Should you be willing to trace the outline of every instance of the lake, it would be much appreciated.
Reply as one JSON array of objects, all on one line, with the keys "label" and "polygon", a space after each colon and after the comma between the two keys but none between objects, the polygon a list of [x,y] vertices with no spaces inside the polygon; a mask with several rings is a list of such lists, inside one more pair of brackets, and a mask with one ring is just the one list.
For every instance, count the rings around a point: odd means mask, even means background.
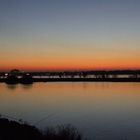
[{"label": "lake", "polygon": [[46,127],[55,126],[63,124],[70,124],[76,127],[83,135],[92,140],[140,140],[140,83],[124,83],[98,82],[100,83],[92,82],[81,82],[77,83],[67,82],[69,83],[61,82],[55,82],[53,83],[35,83],[32,85],[23,85],[19,84],[15,85],[7,85],[3,83],[0,83],[0,114],[25,121],[41,129],[45,129]]}]

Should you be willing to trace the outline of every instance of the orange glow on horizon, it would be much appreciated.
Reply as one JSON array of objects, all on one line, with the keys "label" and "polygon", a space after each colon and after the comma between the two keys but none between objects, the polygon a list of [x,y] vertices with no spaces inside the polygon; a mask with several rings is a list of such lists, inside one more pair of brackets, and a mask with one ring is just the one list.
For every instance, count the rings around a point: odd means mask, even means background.
[{"label": "orange glow on horizon", "polygon": [[114,64],[115,65],[97,65],[99,66],[95,65],[94,66],[88,65],[90,66],[86,65],[88,66],[80,65],[72,65],[74,66],[69,65],[61,66],[62,65],[48,66],[49,67],[45,66],[23,66],[17,65],[9,67],[8,66],[6,67],[1,68],[0,71],[10,71],[12,69],[17,69],[25,71],[60,71],[69,70],[67,71],[73,70],[71,71],[76,70],[76,71],[79,70],[112,70],[127,69],[134,70],[132,69],[136,70],[134,69],[140,69],[140,68],[139,64],[138,66],[134,65],[120,65],[118,66]]},{"label": "orange glow on horizon", "polygon": [[[125,60],[122,56],[118,57],[108,56],[104,58],[105,57],[93,56],[95,57],[87,56],[78,56],[80,57],[72,56],[74,57],[67,56],[69,57],[65,56],[59,58],[58,56],[51,57],[45,58],[31,58],[33,57],[25,58],[20,58],[17,60],[11,58],[11,60],[6,60],[4,61],[0,60],[0,62],[1,66],[0,71],[8,71],[12,69],[16,69],[28,71],[54,71],[73,70],[104,70],[123,69],[140,69],[140,58],[133,58],[126,57]],[[9,63],[6,62],[10,61],[9,62]]]}]

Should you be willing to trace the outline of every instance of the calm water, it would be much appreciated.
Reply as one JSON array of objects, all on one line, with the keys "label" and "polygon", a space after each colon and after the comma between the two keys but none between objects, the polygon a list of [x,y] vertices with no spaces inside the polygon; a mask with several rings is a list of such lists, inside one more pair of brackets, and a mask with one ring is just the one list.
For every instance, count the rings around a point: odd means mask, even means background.
[{"label": "calm water", "polygon": [[30,86],[19,85],[9,86],[5,84],[0,83],[0,113],[6,115],[14,117],[18,119],[22,119],[44,130],[47,126],[55,126],[61,124],[71,124],[75,126],[86,136],[92,140],[125,140],[123,139],[132,140],[140,140],[140,83],[96,83],[37,83]]}]

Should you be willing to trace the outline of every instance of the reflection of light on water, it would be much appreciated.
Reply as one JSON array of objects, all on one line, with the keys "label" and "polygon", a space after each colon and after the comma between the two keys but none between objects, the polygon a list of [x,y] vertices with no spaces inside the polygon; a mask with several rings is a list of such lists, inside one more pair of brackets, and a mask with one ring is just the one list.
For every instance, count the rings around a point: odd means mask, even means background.
[{"label": "reflection of light on water", "polygon": [[[87,133],[86,134],[92,138],[93,136],[97,137],[94,139],[103,139],[114,140],[118,136],[118,132],[120,137],[117,139],[121,139],[125,136],[132,135],[133,136],[137,135],[140,140],[140,133],[138,132],[140,129],[140,111],[139,113],[140,105],[140,83],[124,83],[88,82],[82,82],[76,83],[70,82],[68,83],[64,82],[60,83],[56,82],[56,83],[47,82],[45,83],[35,83],[32,85],[21,85],[23,84],[12,85],[0,84],[0,113],[4,114],[25,120],[32,124],[36,124],[37,127],[42,128],[49,126],[60,124],[65,124],[69,123],[75,126],[80,129],[83,129],[83,134]],[[110,135],[112,138],[108,139]]]},{"label": "reflection of light on water", "polygon": [[21,88],[26,89],[31,89],[32,88],[32,84],[20,84]]},{"label": "reflection of light on water", "polygon": [[6,84],[6,87],[11,90],[15,90],[19,88],[24,89],[31,89],[32,88],[32,84]]},{"label": "reflection of light on water", "polygon": [[13,84],[9,85],[11,84],[6,84],[8,89],[13,90],[15,90],[16,89],[18,85],[17,84]]}]

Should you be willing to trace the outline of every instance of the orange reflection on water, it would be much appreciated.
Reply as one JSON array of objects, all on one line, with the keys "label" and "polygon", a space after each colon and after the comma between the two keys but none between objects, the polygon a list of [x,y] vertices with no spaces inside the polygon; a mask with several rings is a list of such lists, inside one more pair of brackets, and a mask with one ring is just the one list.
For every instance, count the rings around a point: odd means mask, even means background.
[{"label": "orange reflection on water", "polygon": [[82,82],[74,83],[70,82],[66,83],[60,83],[56,82],[52,83],[46,82],[48,83],[35,83],[32,85],[21,85],[19,84],[10,86],[5,84],[0,84],[0,113],[12,116],[17,118],[21,118],[24,120],[28,120],[31,122],[35,122],[41,119],[50,114],[56,114],[49,119],[55,119],[63,123],[65,123],[64,119],[68,119],[66,123],[71,123],[71,119],[83,122],[84,120],[92,122],[99,122],[97,123],[103,122],[105,118],[108,122],[112,117],[114,120],[114,122],[119,119],[124,121],[127,119],[138,120],[139,118],[138,111],[140,107],[140,83],[112,83],[98,82],[100,83],[92,82]]},{"label": "orange reflection on water", "polygon": [[0,96],[1,96],[0,100],[11,101],[12,97],[15,101],[21,100],[25,100],[25,102],[29,101],[30,102],[36,103],[35,101],[42,103],[43,101],[46,102],[54,101],[53,104],[57,104],[57,102],[61,101],[61,103],[65,102],[73,103],[71,102],[83,103],[96,102],[104,102],[108,100],[110,102],[119,101],[117,100],[122,101],[122,103],[127,100],[127,101],[138,100],[140,99],[140,93],[139,95],[140,88],[140,84],[138,83],[97,83],[95,82],[91,83],[87,82],[83,83],[82,82],[80,83],[36,83],[32,85],[26,86],[18,84],[19,85],[14,85],[10,86],[3,84],[0,85]]}]

